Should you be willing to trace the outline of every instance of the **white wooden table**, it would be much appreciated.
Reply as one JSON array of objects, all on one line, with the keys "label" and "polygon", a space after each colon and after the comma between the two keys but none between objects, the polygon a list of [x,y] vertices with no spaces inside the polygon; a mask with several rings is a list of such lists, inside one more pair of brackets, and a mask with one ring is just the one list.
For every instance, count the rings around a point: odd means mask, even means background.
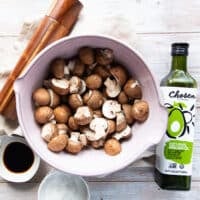
[{"label": "white wooden table", "polygon": [[[137,10],[139,16],[133,21],[136,21],[136,30],[138,38],[137,47],[148,63],[151,70],[160,78],[166,74],[170,66],[170,45],[172,42],[183,41],[190,42],[189,70],[194,77],[200,84],[200,1],[198,0],[145,0],[130,0],[136,3],[137,9],[133,8],[133,11]],[[198,94],[197,112],[194,154],[193,174],[192,181],[192,189],[189,191],[166,191],[159,188],[154,181],[154,177],[153,173],[154,167],[154,157],[144,159],[146,164],[139,162],[124,169],[118,172],[103,178],[85,178],[88,182],[91,194],[91,200],[106,200],[110,199],[117,200],[127,200],[131,199],[146,200],[154,199],[159,200],[171,199],[172,200],[186,200],[191,199],[196,200],[200,199],[200,108],[200,99]],[[0,0],[0,68],[5,63],[5,59],[11,58],[13,53],[11,50],[15,41],[18,36],[22,23],[27,16],[38,16],[44,13],[49,4],[50,0]],[[37,190],[41,181],[51,168],[43,162],[37,174],[29,183],[19,184],[9,183],[0,178],[0,200],[33,200],[37,199]],[[122,13],[125,13],[128,5],[124,5],[122,0],[120,4],[117,0]],[[94,0],[86,0],[89,1],[96,1]]]}]

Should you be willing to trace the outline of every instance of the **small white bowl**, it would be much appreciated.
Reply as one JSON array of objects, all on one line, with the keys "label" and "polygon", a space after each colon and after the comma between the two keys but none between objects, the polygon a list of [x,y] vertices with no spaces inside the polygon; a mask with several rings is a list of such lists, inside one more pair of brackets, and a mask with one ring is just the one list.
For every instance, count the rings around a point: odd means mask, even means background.
[{"label": "small white bowl", "polygon": [[53,171],[46,176],[41,183],[38,190],[38,200],[65,200],[63,199],[72,200],[88,200],[90,199],[90,195],[88,186],[86,182],[81,176],[73,175],[57,171]]},{"label": "small white bowl", "polygon": [[18,173],[13,172],[7,169],[3,161],[4,153],[5,150],[7,146],[11,143],[15,142],[19,142],[27,145],[27,144],[24,138],[19,136],[11,136],[3,135],[5,136],[0,136],[0,176],[6,180],[13,182],[26,182],[30,180],[36,173],[39,167],[40,163],[40,158],[33,152],[34,159],[33,163],[29,169],[24,172]]}]

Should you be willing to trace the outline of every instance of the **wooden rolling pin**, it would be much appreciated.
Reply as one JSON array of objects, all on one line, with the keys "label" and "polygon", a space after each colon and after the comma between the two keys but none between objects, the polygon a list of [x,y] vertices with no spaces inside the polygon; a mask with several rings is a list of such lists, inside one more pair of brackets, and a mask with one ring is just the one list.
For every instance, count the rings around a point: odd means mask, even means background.
[{"label": "wooden rolling pin", "polygon": [[9,119],[15,120],[17,119],[15,101],[15,97],[13,87],[14,82],[34,57],[45,47],[52,42],[57,40],[69,34],[73,26],[77,20],[79,13],[82,8],[82,4],[77,0],[55,0],[52,5],[48,12],[43,19],[34,33],[27,46],[23,52],[14,69],[10,74],[7,79],[0,93],[0,113]]}]

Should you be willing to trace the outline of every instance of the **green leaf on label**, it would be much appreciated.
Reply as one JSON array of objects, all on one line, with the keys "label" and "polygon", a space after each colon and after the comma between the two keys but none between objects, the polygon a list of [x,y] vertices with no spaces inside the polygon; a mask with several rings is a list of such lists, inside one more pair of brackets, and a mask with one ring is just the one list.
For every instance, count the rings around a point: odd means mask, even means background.
[{"label": "green leaf on label", "polygon": [[165,158],[173,161],[179,164],[189,164],[191,163],[193,148],[193,144],[192,142],[176,140],[169,140],[165,145],[164,150],[164,154]]}]

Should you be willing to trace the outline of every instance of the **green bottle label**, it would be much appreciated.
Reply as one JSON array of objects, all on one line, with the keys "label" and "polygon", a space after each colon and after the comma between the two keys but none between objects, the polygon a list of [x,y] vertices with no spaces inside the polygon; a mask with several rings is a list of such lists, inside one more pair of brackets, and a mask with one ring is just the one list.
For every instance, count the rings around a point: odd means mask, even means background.
[{"label": "green bottle label", "polygon": [[196,96],[197,88],[169,87],[161,87],[161,91],[163,96],[164,103],[168,111],[168,122],[167,126],[166,131],[159,145],[157,145],[156,152],[157,159],[156,160],[156,167],[160,172],[164,174],[177,175],[185,175],[187,176],[192,174],[192,162],[193,144],[194,134],[195,114],[195,110]]}]

